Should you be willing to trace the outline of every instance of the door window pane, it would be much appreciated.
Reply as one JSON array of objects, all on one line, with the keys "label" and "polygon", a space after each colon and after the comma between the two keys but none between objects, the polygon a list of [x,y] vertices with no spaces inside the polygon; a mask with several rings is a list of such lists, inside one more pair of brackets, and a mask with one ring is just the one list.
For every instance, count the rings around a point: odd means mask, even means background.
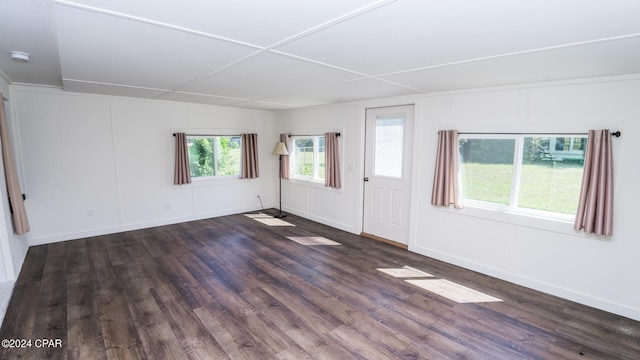
[{"label": "door window pane", "polygon": [[377,118],[375,125],[375,143],[374,174],[380,176],[385,176],[402,178],[403,152],[405,118]]}]

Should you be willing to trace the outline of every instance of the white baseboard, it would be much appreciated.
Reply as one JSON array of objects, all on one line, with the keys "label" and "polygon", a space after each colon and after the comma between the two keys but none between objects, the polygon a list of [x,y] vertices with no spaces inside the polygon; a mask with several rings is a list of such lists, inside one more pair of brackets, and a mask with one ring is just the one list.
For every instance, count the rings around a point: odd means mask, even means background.
[{"label": "white baseboard", "polygon": [[180,223],[218,217],[223,216],[253,211],[262,210],[259,206],[248,207],[225,210],[192,215],[183,217],[166,219],[155,221],[136,223],[124,224],[120,226],[94,229],[86,231],[53,235],[41,237],[33,237],[29,239],[29,246],[34,246],[84,238],[104,235],[122,232]]},{"label": "white baseboard", "polygon": [[516,284],[522,286],[556,296],[588,306],[630,318],[635,320],[640,321],[640,309],[638,309],[599,298],[582,293],[565,289],[550,283],[540,281],[530,278],[510,273],[478,263],[430,249],[413,246],[410,245],[409,250],[413,252],[439,260],[474,271]]},{"label": "white baseboard", "polygon": [[285,207],[283,207],[283,212],[287,212],[316,222],[354,234],[358,235],[362,231],[354,229],[354,226],[347,224],[338,222],[319,216],[303,211],[297,209],[293,209]]}]

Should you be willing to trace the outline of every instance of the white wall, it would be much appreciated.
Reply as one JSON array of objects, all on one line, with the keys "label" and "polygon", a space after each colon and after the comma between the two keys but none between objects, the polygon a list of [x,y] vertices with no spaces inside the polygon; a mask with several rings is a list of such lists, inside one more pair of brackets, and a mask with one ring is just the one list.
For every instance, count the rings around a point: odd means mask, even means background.
[{"label": "white wall", "polygon": [[[16,279],[11,274],[13,267],[11,256],[10,240],[12,232],[12,226],[9,215],[9,205],[7,196],[6,183],[4,179],[4,168],[2,158],[0,155],[0,194],[2,207],[0,205],[0,283]],[[0,73],[0,91],[4,97],[9,98],[9,87],[8,83]],[[8,115],[10,111],[9,105],[9,101],[2,100],[5,112]],[[4,308],[2,310],[4,315]]]},{"label": "white wall", "polygon": [[341,161],[342,189],[326,188],[324,184],[298,180],[283,180],[282,187],[282,193],[283,211],[290,212],[350,232],[359,233],[358,222],[358,212],[353,210],[358,208],[360,191],[359,184],[360,149],[362,145],[359,126],[359,106],[351,104],[320,108],[297,110],[277,113],[273,142],[278,141],[280,133],[291,133],[295,135],[321,135],[327,132],[340,132],[339,144],[342,156]]},{"label": "white wall", "polygon": [[[0,157],[0,196],[1,200],[0,213],[0,321],[2,320],[9,302],[15,280],[16,280],[28,251],[28,235],[17,236],[13,230],[13,225],[10,211],[4,171],[4,166],[2,157]],[[10,90],[8,82],[0,72],[0,92],[10,101],[3,101],[10,135],[15,153],[16,133],[12,123],[12,104]],[[16,167],[20,170],[19,161]]]},{"label": "white wall", "polygon": [[[27,211],[31,225],[30,244],[35,245],[101,234],[210,217],[260,209],[258,194],[266,206],[272,206],[274,195],[274,159],[270,156],[273,134],[273,120],[270,112],[128,98],[70,93],[59,90],[35,87],[13,86],[12,92],[16,106],[16,124],[18,124],[27,197]],[[192,133],[236,134],[244,132],[258,133],[260,175],[259,179],[220,179],[204,181],[194,180],[193,185],[173,186],[173,132],[177,131]],[[93,216],[88,215],[88,208],[93,209]]]},{"label": "white wall", "polygon": [[[550,83],[444,93],[272,113],[219,107],[93,95],[83,95],[42,88],[12,86],[12,97],[26,182],[27,208],[32,227],[30,242],[36,244],[256,209],[260,208],[256,195],[260,194],[267,207],[273,205],[277,189],[277,158],[269,154],[280,133],[319,134],[329,131],[341,131],[343,190],[326,189],[323,185],[294,180],[283,181],[283,209],[353,233],[361,232],[364,108],[416,102],[410,250],[609,311],[640,320],[640,289],[635,278],[640,271],[638,231],[634,227],[634,206],[640,199],[640,171],[636,144],[640,142],[640,75],[605,79]],[[623,135],[614,141],[616,184],[614,237],[608,238],[589,236],[573,231],[571,224],[468,209],[459,210],[436,208],[429,204],[438,129],[451,128],[467,131],[581,132],[594,127],[621,130]],[[261,177],[257,180],[238,180],[180,186],[172,185],[172,131],[197,131],[205,129],[227,132],[253,131],[259,134]],[[89,206],[95,210],[95,216],[86,216]]]},{"label": "white wall", "polygon": [[[342,193],[331,193],[303,182],[287,181],[283,184],[283,209],[359,234],[362,226],[362,159],[364,108],[397,104],[416,103],[411,222],[409,250],[595,307],[640,320],[640,287],[636,285],[640,267],[637,257],[640,252],[640,232],[634,228],[634,205],[640,201],[640,168],[637,163],[640,152],[634,145],[640,143],[640,75],[612,78],[538,84],[423,95],[417,98],[380,99],[356,104],[349,104],[275,113],[275,133],[286,132],[309,134],[316,130],[345,130],[343,163],[353,169],[345,171],[348,184]],[[610,238],[588,236],[573,230],[573,224],[491,212],[468,208],[460,210],[437,208],[430,205],[431,190],[438,129],[451,129],[470,132],[581,132],[601,128],[622,130],[623,136],[613,140],[615,157],[615,223],[614,236]]]},{"label": "white wall", "polygon": [[[640,122],[640,77],[605,78],[597,82],[579,81],[489,90],[482,90],[425,96],[423,100],[423,117],[417,130],[416,153],[423,155],[417,164],[418,180],[414,189],[415,202],[413,235],[409,245],[411,250],[530,287],[640,320],[640,287],[636,285],[640,267],[637,256],[640,252],[640,231],[634,228],[635,206],[639,200],[640,169],[637,165]],[[457,129],[461,131],[516,132],[580,132],[602,128],[622,131],[622,137],[613,139],[615,182],[615,213],[614,236],[610,238],[585,235],[572,229],[572,224],[472,209],[457,210],[436,208],[429,204],[437,139],[435,135],[439,129]]]},{"label": "white wall", "polygon": [[[2,199],[2,205],[0,209],[0,249],[3,263],[3,271],[0,271],[0,282],[5,281],[12,281],[16,280],[28,251],[28,234],[20,236],[16,235],[13,230],[13,223],[10,210],[6,185],[3,160],[0,157],[0,196]],[[14,103],[8,82],[0,75],[0,90],[9,100],[4,102],[7,123],[12,144],[17,169],[20,173],[20,153],[17,147],[18,136],[12,120],[13,116]],[[24,193],[24,183],[21,181],[21,187]],[[18,180],[23,180],[20,175]]]}]

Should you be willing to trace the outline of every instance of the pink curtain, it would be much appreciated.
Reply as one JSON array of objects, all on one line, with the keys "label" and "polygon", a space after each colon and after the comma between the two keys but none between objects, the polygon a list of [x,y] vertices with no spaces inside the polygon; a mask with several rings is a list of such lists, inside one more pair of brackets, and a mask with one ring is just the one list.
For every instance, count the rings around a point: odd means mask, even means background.
[{"label": "pink curtain", "polygon": [[188,152],[186,134],[184,133],[175,133],[175,161],[174,180],[174,184],[178,185],[191,183],[191,178],[190,173]]},{"label": "pink curtain", "polygon": [[259,174],[257,140],[257,134],[253,133],[251,134],[241,134],[242,148],[241,174],[240,177],[242,179],[246,179],[257,178]]},{"label": "pink curtain", "polygon": [[325,133],[325,186],[336,188],[341,188],[340,160],[339,151],[339,133],[332,132],[328,133]]},{"label": "pink curtain", "polygon": [[447,207],[452,204],[457,208],[462,208],[462,198],[459,185],[459,161],[458,134],[458,130],[442,130],[438,132],[438,145],[432,192],[431,204],[438,206],[443,206]]},{"label": "pink curtain", "polygon": [[587,233],[593,233],[599,235],[611,236],[613,228],[613,166],[611,136],[609,130],[589,130],[587,146],[585,155],[583,175],[578,209],[574,226],[575,230],[583,230]]},{"label": "pink curtain", "polygon": [[[280,171],[280,177],[286,179],[291,179],[290,164],[290,156],[282,156],[282,166]],[[280,134],[280,141],[285,143],[288,152],[291,154],[293,150],[293,139],[289,133]]]},{"label": "pink curtain", "polygon": [[[0,141],[2,144],[2,154],[4,165],[4,169],[8,194],[10,206],[12,211],[12,215],[14,227],[14,232],[18,235],[22,235],[30,230],[22,193],[18,179],[12,148],[10,141],[3,103],[0,107]],[[0,98],[3,98],[3,94],[0,92]]]}]

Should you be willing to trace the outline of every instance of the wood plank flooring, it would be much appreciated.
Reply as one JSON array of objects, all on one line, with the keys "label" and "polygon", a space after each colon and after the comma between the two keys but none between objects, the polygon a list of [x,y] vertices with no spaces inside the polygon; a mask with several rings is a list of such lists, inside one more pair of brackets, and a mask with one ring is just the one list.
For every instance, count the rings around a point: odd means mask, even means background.
[{"label": "wood plank flooring", "polygon": [[[32,339],[32,347],[2,349],[1,359],[396,359],[640,359],[640,323],[505,282],[290,215],[285,219],[296,227],[269,227],[242,214],[46,245],[30,248],[0,332],[0,339]],[[446,280],[503,300],[498,302],[458,303],[378,270],[406,266],[432,275],[427,281]],[[287,237],[324,237],[342,245],[303,245]],[[62,339],[62,347],[35,347],[37,339]]]}]

